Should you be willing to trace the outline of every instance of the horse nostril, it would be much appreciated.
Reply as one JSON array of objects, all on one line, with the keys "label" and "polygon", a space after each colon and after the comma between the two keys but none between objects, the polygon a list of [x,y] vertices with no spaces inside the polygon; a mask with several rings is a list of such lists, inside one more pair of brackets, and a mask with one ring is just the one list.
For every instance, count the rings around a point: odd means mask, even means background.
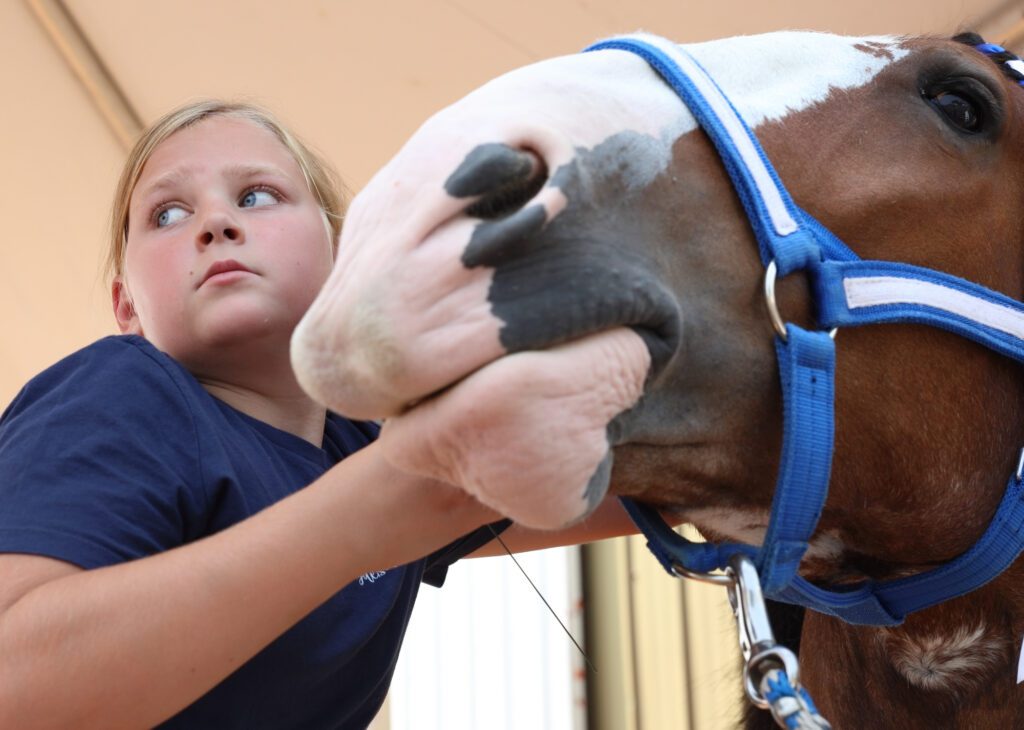
[{"label": "horse nostril", "polygon": [[474,197],[478,198],[467,208],[466,213],[474,218],[494,219],[506,216],[520,209],[537,194],[547,181],[548,171],[542,159],[533,150],[513,148],[503,144],[491,143],[477,146],[466,157],[457,169],[445,182],[445,190],[455,198]]},{"label": "horse nostril", "polygon": [[509,179],[483,196],[467,208],[466,212],[468,216],[484,219],[496,219],[512,214],[520,209],[535,197],[548,180],[548,170],[542,159],[532,152],[525,151],[520,154],[528,158],[530,164],[526,174],[514,179]]}]

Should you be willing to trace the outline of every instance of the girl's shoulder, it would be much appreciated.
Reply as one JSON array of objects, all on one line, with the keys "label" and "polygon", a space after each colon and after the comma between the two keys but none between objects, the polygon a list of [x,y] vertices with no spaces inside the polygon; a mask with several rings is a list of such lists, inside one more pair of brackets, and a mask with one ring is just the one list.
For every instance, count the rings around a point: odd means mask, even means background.
[{"label": "girl's shoulder", "polygon": [[34,402],[40,399],[54,399],[62,401],[87,399],[98,400],[108,399],[114,403],[138,403],[149,399],[165,391],[185,396],[195,390],[194,381],[177,362],[143,338],[135,335],[119,335],[103,338],[59,360],[28,382],[9,405],[7,412],[16,411],[27,402]]},{"label": "girl's shoulder", "polygon": [[89,345],[61,360],[29,381],[0,419],[0,500],[9,509],[0,511],[0,552],[25,552],[49,556],[88,568],[124,561],[172,547],[199,535],[210,506],[194,403],[198,401],[178,364],[139,337],[109,337]]},{"label": "girl's shoulder", "polygon": [[184,370],[172,358],[158,350],[145,338],[135,335],[111,335],[98,340],[68,355],[44,370],[30,380],[26,387],[55,384],[68,379],[94,379],[100,382],[108,382],[127,375],[144,376],[148,373],[155,375],[163,371],[165,377],[175,379],[175,375]]},{"label": "girl's shoulder", "polygon": [[158,350],[144,338],[132,335],[103,338],[71,354],[42,371],[26,384],[0,417],[0,424],[29,415],[64,413],[79,419],[89,414],[97,421],[107,421],[130,414],[134,417],[160,413],[165,417],[175,414],[186,417],[193,409],[193,403],[202,395],[201,386],[173,359]]}]

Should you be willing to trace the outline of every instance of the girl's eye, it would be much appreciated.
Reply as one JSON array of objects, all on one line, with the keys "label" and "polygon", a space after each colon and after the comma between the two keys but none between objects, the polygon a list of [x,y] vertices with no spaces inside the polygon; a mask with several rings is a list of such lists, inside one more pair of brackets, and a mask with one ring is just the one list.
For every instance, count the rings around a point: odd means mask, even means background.
[{"label": "girl's eye", "polygon": [[157,227],[165,227],[178,222],[186,217],[187,213],[181,206],[175,205],[170,205],[160,210],[157,214],[155,219]]},{"label": "girl's eye", "polygon": [[264,190],[251,190],[244,194],[239,203],[242,208],[252,207],[260,207],[276,203],[278,200],[271,192]]}]

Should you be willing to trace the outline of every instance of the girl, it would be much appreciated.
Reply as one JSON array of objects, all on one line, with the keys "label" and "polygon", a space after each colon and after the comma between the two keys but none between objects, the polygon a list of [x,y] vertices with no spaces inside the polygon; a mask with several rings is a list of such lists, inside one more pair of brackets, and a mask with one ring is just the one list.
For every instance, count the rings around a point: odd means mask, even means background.
[{"label": "girl", "polygon": [[[0,727],[362,728],[370,722],[383,700],[420,580],[440,581],[448,564],[485,543],[492,533],[480,526],[498,517],[453,486],[404,475],[378,456],[375,426],[328,414],[298,388],[288,361],[289,335],[331,269],[343,207],[327,166],[268,113],[248,105],[202,102],[169,113],[143,134],[126,163],[114,204],[111,249],[113,309],[122,336],[106,338],[72,355],[30,381],[0,420]],[[511,528],[508,539],[518,550],[617,534],[631,530],[614,504],[581,527],[559,534],[532,534]]]}]

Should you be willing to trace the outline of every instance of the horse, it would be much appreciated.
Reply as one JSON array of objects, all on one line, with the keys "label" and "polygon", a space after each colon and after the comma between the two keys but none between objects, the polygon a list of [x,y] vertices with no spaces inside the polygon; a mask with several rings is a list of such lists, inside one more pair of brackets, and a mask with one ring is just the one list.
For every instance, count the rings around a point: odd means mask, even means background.
[{"label": "horse", "polygon": [[[819,263],[780,270],[766,307],[764,250],[759,234],[708,129],[646,60],[626,49],[606,48],[529,65],[491,81],[429,119],[356,198],[346,220],[335,270],[293,336],[293,362],[300,381],[314,398],[351,417],[386,419],[381,438],[389,458],[404,468],[453,482],[522,524],[552,529],[583,518],[609,492],[694,524],[710,540],[755,546],[766,540],[789,407],[775,351],[792,323],[822,342],[838,319],[817,301]],[[1009,312],[1024,292],[1024,99],[1019,60],[974,36],[849,38],[813,32],[781,32],[683,46],[749,128],[804,221],[844,243],[859,257],[942,272],[937,307],[944,307],[973,281]],[[909,579],[970,554],[1020,478],[1024,384],[1017,362],[989,342],[915,316],[884,318],[884,301],[874,321],[841,321],[834,339],[834,429],[827,497],[794,564],[798,579],[835,590]],[[807,610],[800,632],[800,677],[824,716],[840,727],[1024,727],[1024,697],[1017,687],[1017,665],[1024,628],[1024,563],[1013,554],[984,585],[889,621],[847,621],[827,610]]]}]

